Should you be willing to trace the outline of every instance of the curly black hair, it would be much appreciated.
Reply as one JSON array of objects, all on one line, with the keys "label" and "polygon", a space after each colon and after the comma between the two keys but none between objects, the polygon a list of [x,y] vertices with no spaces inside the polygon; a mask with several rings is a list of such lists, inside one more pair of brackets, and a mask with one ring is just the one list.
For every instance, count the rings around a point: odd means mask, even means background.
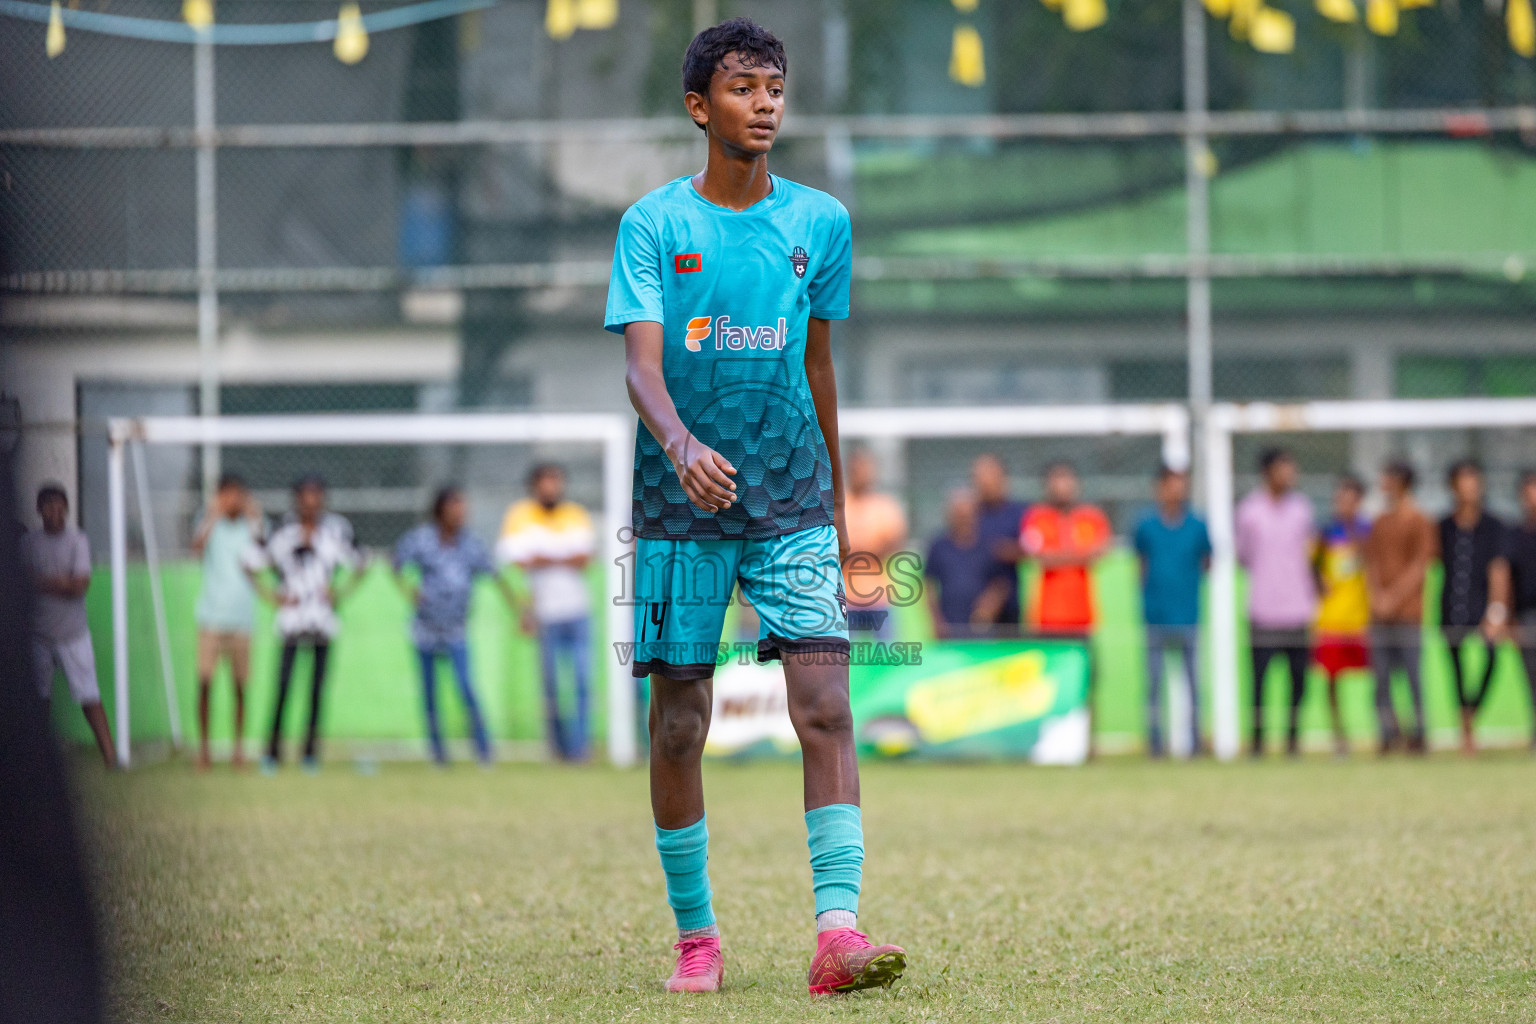
[{"label": "curly black hair", "polygon": [[683,61],[682,82],[685,94],[691,91],[707,97],[713,74],[723,67],[724,58],[733,53],[737,54],[745,67],[775,67],[787,76],[787,59],[782,41],[770,32],[747,18],[738,17],[727,20],[696,35],[686,50]]}]

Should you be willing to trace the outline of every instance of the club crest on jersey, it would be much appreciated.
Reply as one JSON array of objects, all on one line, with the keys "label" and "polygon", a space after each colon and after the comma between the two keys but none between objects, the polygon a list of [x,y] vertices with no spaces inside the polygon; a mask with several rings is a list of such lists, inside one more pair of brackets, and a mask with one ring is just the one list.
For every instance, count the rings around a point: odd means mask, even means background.
[{"label": "club crest on jersey", "polygon": [[803,278],[807,268],[809,260],[809,256],[804,248],[799,246],[795,246],[790,256],[790,258],[796,278]]},{"label": "club crest on jersey", "polygon": [[702,350],[702,343],[713,335],[715,339],[715,351],[740,351],[745,349],[769,351],[781,350],[785,347],[787,325],[786,318],[778,317],[777,326],[748,327],[732,325],[728,316],[702,316],[692,318],[687,322],[684,344],[689,351],[698,352]]}]

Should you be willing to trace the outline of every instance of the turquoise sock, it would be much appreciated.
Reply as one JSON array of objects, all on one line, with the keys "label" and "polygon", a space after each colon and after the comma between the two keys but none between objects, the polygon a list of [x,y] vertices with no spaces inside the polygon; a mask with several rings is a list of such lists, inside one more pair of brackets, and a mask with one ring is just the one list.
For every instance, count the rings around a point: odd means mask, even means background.
[{"label": "turquoise sock", "polygon": [[667,897],[680,931],[707,928],[716,923],[712,908],[712,894],[707,875],[708,835],[705,818],[697,822],[678,830],[667,830],[656,825],[656,845],[666,879]]},{"label": "turquoise sock", "polygon": [[844,910],[857,915],[864,854],[861,811],[856,804],[832,804],[805,812],[815,897],[815,912],[819,915],[828,910]]}]

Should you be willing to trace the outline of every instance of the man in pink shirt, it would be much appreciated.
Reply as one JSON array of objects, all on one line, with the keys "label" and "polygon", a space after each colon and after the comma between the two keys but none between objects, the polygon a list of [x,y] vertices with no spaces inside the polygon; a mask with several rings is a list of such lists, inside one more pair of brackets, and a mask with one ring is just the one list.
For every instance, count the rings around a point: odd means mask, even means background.
[{"label": "man in pink shirt", "polygon": [[1249,612],[1253,667],[1252,755],[1263,755],[1263,696],[1266,671],[1276,655],[1285,657],[1291,682],[1287,750],[1293,757],[1298,751],[1298,710],[1304,690],[1308,658],[1308,626],[1315,614],[1316,590],[1310,559],[1316,529],[1310,500],[1296,492],[1297,465],[1288,452],[1271,448],[1260,459],[1262,483],[1239,503],[1236,516],[1237,558],[1248,574]]}]

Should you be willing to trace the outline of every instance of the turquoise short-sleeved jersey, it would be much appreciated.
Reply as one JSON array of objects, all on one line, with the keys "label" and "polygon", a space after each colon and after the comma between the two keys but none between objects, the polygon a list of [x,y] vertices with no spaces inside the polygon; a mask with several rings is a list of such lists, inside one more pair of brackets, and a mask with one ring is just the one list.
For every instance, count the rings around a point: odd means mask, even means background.
[{"label": "turquoise short-sleeved jersey", "polygon": [[690,503],[661,445],[641,422],[637,432],[632,521],[638,537],[683,540],[773,537],[833,523],[833,493],[830,461],[805,374],[807,318],[840,319],[848,317],[852,235],[847,210],[830,195],[773,175],[771,194],[743,211],[733,211],[703,199],[686,176],[654,190],[632,206],[621,221],[610,282],[604,327],[619,334],[632,321],[654,321],[663,325],[663,371],[668,391],[685,427],[736,467],[737,503],[715,514]]}]

